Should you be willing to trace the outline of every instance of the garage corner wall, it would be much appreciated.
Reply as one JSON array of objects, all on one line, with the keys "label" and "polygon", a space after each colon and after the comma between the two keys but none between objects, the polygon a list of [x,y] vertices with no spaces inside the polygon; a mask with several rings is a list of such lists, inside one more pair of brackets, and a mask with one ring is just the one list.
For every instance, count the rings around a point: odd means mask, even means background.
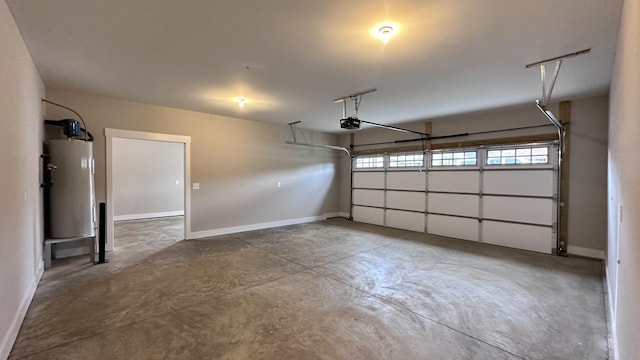
[{"label": "garage corner wall", "polygon": [[640,0],[624,0],[617,50],[612,79],[610,98],[609,157],[608,171],[609,191],[609,223],[607,268],[612,324],[612,334],[617,350],[616,360],[635,359],[640,353],[640,333],[637,328],[640,323],[640,256],[640,155],[638,149],[638,141],[640,133],[640,48],[637,43],[640,38]]},{"label": "garage corner wall", "polygon": [[571,111],[570,136],[568,210],[568,253],[590,257],[605,258],[607,232],[607,218],[606,214],[607,200],[607,153],[608,131],[608,96],[602,96],[593,98],[579,99],[571,101]]},{"label": "garage corner wall", "polygon": [[[298,147],[285,144],[291,137],[288,125],[263,123],[241,119],[119,100],[59,89],[47,89],[47,95],[51,100],[71,107],[82,115],[95,138],[94,149],[96,164],[96,201],[104,201],[106,196],[105,171],[105,142],[104,129],[108,128],[187,136],[191,136],[191,183],[199,183],[199,190],[191,189],[191,220],[192,237],[201,237],[290,222],[306,221],[338,213],[338,175],[336,165],[340,155],[330,150]],[[306,140],[320,144],[335,144],[336,136],[317,132],[305,131]],[[66,115],[57,109],[48,106],[46,115],[58,118]]]},{"label": "garage corner wall", "polygon": [[0,161],[2,167],[0,174],[0,359],[6,359],[14,342],[43,270],[42,254],[43,234],[42,205],[42,196],[40,188],[40,156],[42,149],[43,132],[41,99],[44,95],[44,85],[19,32],[5,1],[0,0],[0,79]]}]

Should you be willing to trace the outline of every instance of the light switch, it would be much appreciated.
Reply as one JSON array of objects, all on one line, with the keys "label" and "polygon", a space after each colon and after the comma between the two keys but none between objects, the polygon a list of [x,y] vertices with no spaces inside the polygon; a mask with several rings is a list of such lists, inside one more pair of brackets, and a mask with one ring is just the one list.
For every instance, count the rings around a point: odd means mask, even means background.
[{"label": "light switch", "polygon": [[198,183],[193,183],[192,185],[192,189],[194,189],[195,190],[200,189],[200,184]]},{"label": "light switch", "polygon": [[177,185],[181,184],[180,183],[180,180],[176,180],[175,183]]},{"label": "light switch", "polygon": [[277,188],[281,188],[281,182],[277,182]]}]

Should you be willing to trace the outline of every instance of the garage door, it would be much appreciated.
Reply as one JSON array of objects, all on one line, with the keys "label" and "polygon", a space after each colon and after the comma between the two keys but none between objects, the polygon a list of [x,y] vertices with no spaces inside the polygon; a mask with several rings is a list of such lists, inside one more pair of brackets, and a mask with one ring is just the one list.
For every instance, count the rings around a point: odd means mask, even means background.
[{"label": "garage door", "polygon": [[352,214],[355,221],[387,226],[422,232],[425,232],[426,178],[424,154],[418,154],[380,155],[354,158],[353,189],[353,201]]},{"label": "garage door", "polygon": [[555,200],[557,167],[556,148],[550,144],[436,151],[424,153],[368,156],[354,158],[353,189],[353,218],[357,221],[475,241],[552,254],[555,247],[555,232],[556,204]]}]

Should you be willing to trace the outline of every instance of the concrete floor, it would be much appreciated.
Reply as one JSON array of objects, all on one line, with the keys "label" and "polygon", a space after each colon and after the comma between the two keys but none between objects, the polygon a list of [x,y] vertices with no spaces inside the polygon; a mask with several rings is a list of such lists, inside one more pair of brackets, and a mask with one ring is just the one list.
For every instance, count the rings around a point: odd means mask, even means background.
[{"label": "concrete floor", "polygon": [[9,359],[418,359],[606,359],[608,355],[601,261],[558,257],[356,223],[338,219],[190,241],[180,241],[182,218],[118,223],[116,229],[118,250],[108,256],[110,264],[95,266],[84,264],[85,258],[57,261],[44,275]]}]

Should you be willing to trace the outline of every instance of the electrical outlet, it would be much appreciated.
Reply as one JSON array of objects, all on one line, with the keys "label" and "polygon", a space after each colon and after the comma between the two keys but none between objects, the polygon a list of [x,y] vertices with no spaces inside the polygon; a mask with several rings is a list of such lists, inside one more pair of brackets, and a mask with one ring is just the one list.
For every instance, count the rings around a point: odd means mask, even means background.
[{"label": "electrical outlet", "polygon": [[200,184],[198,183],[193,183],[192,185],[192,189],[196,190],[200,189]]},{"label": "electrical outlet", "polygon": [[277,182],[277,188],[281,188],[281,182]]}]

